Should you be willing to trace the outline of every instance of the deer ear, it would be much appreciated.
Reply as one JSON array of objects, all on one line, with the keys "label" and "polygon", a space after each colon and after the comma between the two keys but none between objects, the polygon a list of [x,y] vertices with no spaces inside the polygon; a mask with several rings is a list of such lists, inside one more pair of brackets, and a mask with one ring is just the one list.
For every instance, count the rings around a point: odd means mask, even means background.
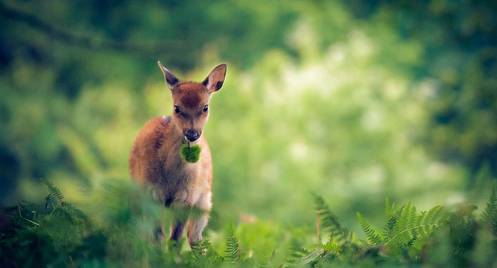
[{"label": "deer ear", "polygon": [[202,83],[202,84],[206,86],[210,94],[211,93],[217,91],[221,88],[224,82],[227,68],[227,64],[219,64],[212,70],[208,76]]},{"label": "deer ear", "polygon": [[179,81],[174,74],[171,73],[166,67],[162,65],[160,61],[157,61],[158,65],[162,72],[164,76],[166,84],[167,84],[170,89],[173,89],[175,85],[176,85],[180,82]]}]

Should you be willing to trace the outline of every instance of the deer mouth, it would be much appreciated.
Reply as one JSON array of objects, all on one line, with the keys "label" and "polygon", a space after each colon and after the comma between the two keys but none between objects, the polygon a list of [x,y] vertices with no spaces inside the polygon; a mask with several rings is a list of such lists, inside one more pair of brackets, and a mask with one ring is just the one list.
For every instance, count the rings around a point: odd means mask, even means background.
[{"label": "deer mouth", "polygon": [[189,146],[193,145],[197,143],[198,143],[198,142],[200,138],[200,136],[196,139],[193,140],[189,139],[186,135],[182,137],[184,138],[183,139],[184,143],[188,145]]},{"label": "deer mouth", "polygon": [[193,129],[189,129],[184,132],[184,139],[188,142],[194,142],[200,139],[201,134],[200,132]]}]

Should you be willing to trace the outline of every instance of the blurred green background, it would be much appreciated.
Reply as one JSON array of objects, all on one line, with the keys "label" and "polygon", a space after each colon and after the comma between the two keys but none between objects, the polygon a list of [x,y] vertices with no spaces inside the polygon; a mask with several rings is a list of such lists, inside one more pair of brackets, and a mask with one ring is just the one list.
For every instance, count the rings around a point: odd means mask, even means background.
[{"label": "blurred green background", "polygon": [[4,1],[0,3],[0,193],[2,204],[11,204],[20,198],[34,198],[40,190],[39,181],[46,178],[60,187],[69,201],[88,211],[101,210],[102,200],[110,200],[108,185],[130,185],[127,158],[135,135],[150,117],[171,113],[171,98],[155,61],[160,60],[181,79],[201,81],[212,67],[221,62],[229,64],[224,88],[212,98],[210,119],[205,130],[214,158],[214,214],[211,229],[229,222],[260,220],[271,226],[306,226],[315,223],[311,192],[321,194],[348,225],[359,211],[374,219],[386,196],[401,201],[410,200],[421,208],[437,204],[455,204],[470,199],[486,198],[487,189],[480,181],[497,176],[497,6],[495,1],[443,0],[419,1],[261,1],[113,1],[109,0],[75,1]]}]

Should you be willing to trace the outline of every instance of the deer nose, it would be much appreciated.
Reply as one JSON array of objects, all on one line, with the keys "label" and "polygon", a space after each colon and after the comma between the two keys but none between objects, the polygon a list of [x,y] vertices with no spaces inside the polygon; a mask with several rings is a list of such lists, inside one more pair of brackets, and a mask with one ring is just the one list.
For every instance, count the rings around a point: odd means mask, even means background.
[{"label": "deer nose", "polygon": [[187,131],[186,129],[185,135],[186,139],[191,142],[196,141],[200,136],[199,132],[193,129],[188,129]]}]

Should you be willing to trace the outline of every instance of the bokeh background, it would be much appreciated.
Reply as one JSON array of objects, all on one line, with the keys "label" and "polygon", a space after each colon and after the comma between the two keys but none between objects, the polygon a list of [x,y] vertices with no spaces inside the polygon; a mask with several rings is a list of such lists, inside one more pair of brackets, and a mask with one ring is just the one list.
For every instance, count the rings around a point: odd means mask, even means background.
[{"label": "bokeh background", "polygon": [[497,8],[496,1],[442,0],[420,1],[264,1],[260,0],[206,1],[3,1],[0,5],[0,196],[3,205],[13,204],[21,198],[35,199],[44,193],[39,181],[50,180],[64,192],[66,199],[96,218],[110,203],[118,207],[123,196],[113,195],[112,189],[131,185],[127,160],[134,137],[149,117],[171,113],[171,98],[155,61],[160,60],[181,79],[201,81],[220,61],[229,64],[224,88],[212,98],[210,120],[205,129],[214,158],[214,214],[210,228],[214,241],[216,229],[229,223],[261,221],[266,229],[293,226],[313,226],[315,219],[311,192],[323,196],[351,229],[357,210],[374,220],[386,197],[402,202],[410,200],[421,208],[439,204],[452,205],[468,200],[478,203],[488,195],[487,181],[497,175]]}]

